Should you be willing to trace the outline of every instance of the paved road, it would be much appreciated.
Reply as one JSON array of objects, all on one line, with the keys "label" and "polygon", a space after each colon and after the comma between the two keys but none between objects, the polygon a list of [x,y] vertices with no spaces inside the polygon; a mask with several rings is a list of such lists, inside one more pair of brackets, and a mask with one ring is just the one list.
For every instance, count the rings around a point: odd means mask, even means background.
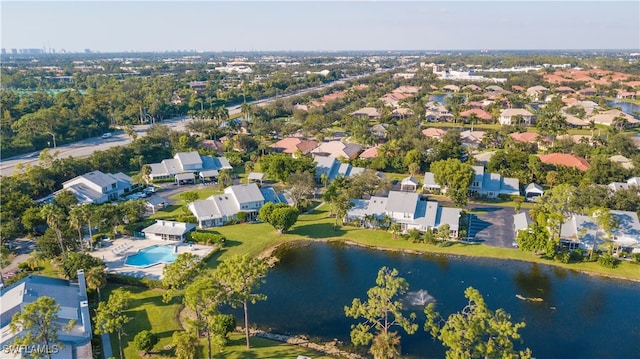
[{"label": "paved road", "polygon": [[468,211],[474,211],[479,213],[470,215],[468,226],[468,235],[471,240],[482,242],[490,246],[509,248],[513,247],[512,243],[515,240],[513,226],[513,221],[514,209],[509,207],[499,207],[479,204],[469,205]]},{"label": "paved road", "polygon": [[[94,151],[103,151],[112,147],[128,145],[132,140],[122,131],[115,132],[111,138],[105,139],[98,137],[87,139],[70,144],[58,146],[55,149],[58,158],[65,158],[69,157],[80,158],[89,157]],[[0,163],[0,176],[12,176],[16,171],[17,164],[28,165],[37,165],[39,162],[39,151],[30,153],[2,160]],[[370,75],[370,74],[355,76],[314,87],[301,90],[295,92],[250,102],[251,105],[263,106],[271,103],[277,100],[300,95],[308,92],[315,91],[330,87],[337,84],[345,83],[345,81],[362,78]],[[173,131],[184,131],[187,123],[192,120],[185,116],[164,120],[160,124],[170,127]],[[133,127],[139,137],[145,136],[150,125],[137,125]],[[240,113],[240,105],[226,107],[230,115]]]}]

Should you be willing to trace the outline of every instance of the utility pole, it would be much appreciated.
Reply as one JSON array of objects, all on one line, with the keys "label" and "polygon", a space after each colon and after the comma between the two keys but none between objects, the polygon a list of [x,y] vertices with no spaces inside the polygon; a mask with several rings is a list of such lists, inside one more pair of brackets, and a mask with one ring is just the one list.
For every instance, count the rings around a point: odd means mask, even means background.
[{"label": "utility pole", "polygon": [[51,132],[46,132],[49,134],[53,137],[53,144],[54,150],[55,150],[57,146],[56,145],[56,138],[55,134]]}]

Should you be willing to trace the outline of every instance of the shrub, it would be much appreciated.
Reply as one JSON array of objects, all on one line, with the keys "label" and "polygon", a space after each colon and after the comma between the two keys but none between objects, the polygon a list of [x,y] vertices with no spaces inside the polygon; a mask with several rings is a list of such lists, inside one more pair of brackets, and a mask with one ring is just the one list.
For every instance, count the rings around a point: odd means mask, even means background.
[{"label": "shrub", "polygon": [[632,258],[637,262],[640,263],[640,253],[635,253],[631,254]]},{"label": "shrub", "polygon": [[615,258],[611,255],[609,253],[605,253],[598,258],[598,263],[602,266],[608,268],[614,268],[618,265],[619,261],[619,260]]},{"label": "shrub", "polygon": [[134,344],[137,349],[143,351],[146,355],[152,348],[153,350],[154,345],[158,343],[158,337],[148,330],[144,330],[135,335],[134,340]]},{"label": "shrub", "polygon": [[236,217],[239,222],[246,222],[248,217],[248,213],[244,212],[240,212],[236,214]]},{"label": "shrub", "polygon": [[223,245],[227,238],[223,235],[218,233],[198,232],[193,232],[189,234],[189,239],[200,243],[207,244],[218,244]]},{"label": "shrub", "polygon": [[569,251],[565,250],[560,250],[562,251],[558,251],[554,256],[554,259],[563,263],[569,263],[571,258],[571,254]]},{"label": "shrub", "polygon": [[579,248],[570,252],[570,260],[573,262],[582,262],[584,259],[584,252],[580,249]]}]

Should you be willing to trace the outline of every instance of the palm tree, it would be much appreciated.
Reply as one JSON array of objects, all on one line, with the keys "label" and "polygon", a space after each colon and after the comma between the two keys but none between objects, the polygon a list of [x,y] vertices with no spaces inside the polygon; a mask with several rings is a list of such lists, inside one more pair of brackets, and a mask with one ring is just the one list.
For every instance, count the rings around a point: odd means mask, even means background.
[{"label": "palm tree", "polygon": [[252,111],[252,106],[249,104],[245,102],[244,101],[240,108],[244,118],[247,122],[249,119],[249,117]]},{"label": "palm tree", "polygon": [[100,289],[106,286],[107,282],[107,278],[104,266],[97,266],[89,269],[89,270],[86,274],[86,283],[88,288],[94,289],[97,291],[99,303],[101,300],[101,296]]},{"label": "palm tree", "polygon": [[326,189],[327,185],[329,178],[326,172],[323,172],[320,177],[321,182]]},{"label": "palm tree", "polygon": [[37,268],[39,268],[41,263],[44,261],[44,257],[42,253],[42,252],[35,250],[31,252],[27,258],[26,262],[29,267],[31,271],[33,271]]},{"label": "palm tree", "polygon": [[75,206],[70,210],[69,215],[69,222],[73,228],[75,228],[78,232],[80,244],[81,243],[83,242],[83,238],[82,229],[84,217],[84,213],[81,207],[79,206]]},{"label": "palm tree", "polygon": [[221,189],[226,188],[227,186],[232,184],[232,178],[230,172],[227,170],[221,170],[219,173],[218,178],[218,182]]},{"label": "palm tree", "polygon": [[594,138],[594,131],[596,127],[595,121],[593,119],[588,122],[589,128],[591,131],[591,137]]},{"label": "palm tree", "polygon": [[397,238],[401,231],[401,227],[399,223],[395,222],[394,222],[390,224],[389,229],[392,234],[393,239],[397,239]]},{"label": "palm tree", "polygon": [[62,252],[63,256],[66,256],[65,248],[62,237],[62,231],[59,225],[66,219],[66,215],[61,207],[56,206],[52,204],[47,204],[42,207],[41,212],[47,223],[49,227],[53,229],[56,235],[60,245]]}]

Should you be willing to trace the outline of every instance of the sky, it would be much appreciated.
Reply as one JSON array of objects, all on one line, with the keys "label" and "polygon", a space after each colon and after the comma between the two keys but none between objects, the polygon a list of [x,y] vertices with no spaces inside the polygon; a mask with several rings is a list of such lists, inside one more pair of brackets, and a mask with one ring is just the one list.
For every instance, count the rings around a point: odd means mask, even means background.
[{"label": "sky", "polygon": [[0,4],[0,48],[51,48],[75,52],[87,49],[102,52],[194,50],[199,51],[331,51],[354,50],[468,50],[585,49],[640,49],[640,1],[469,1],[286,1],[92,1],[44,1],[38,2],[2,0]]}]

